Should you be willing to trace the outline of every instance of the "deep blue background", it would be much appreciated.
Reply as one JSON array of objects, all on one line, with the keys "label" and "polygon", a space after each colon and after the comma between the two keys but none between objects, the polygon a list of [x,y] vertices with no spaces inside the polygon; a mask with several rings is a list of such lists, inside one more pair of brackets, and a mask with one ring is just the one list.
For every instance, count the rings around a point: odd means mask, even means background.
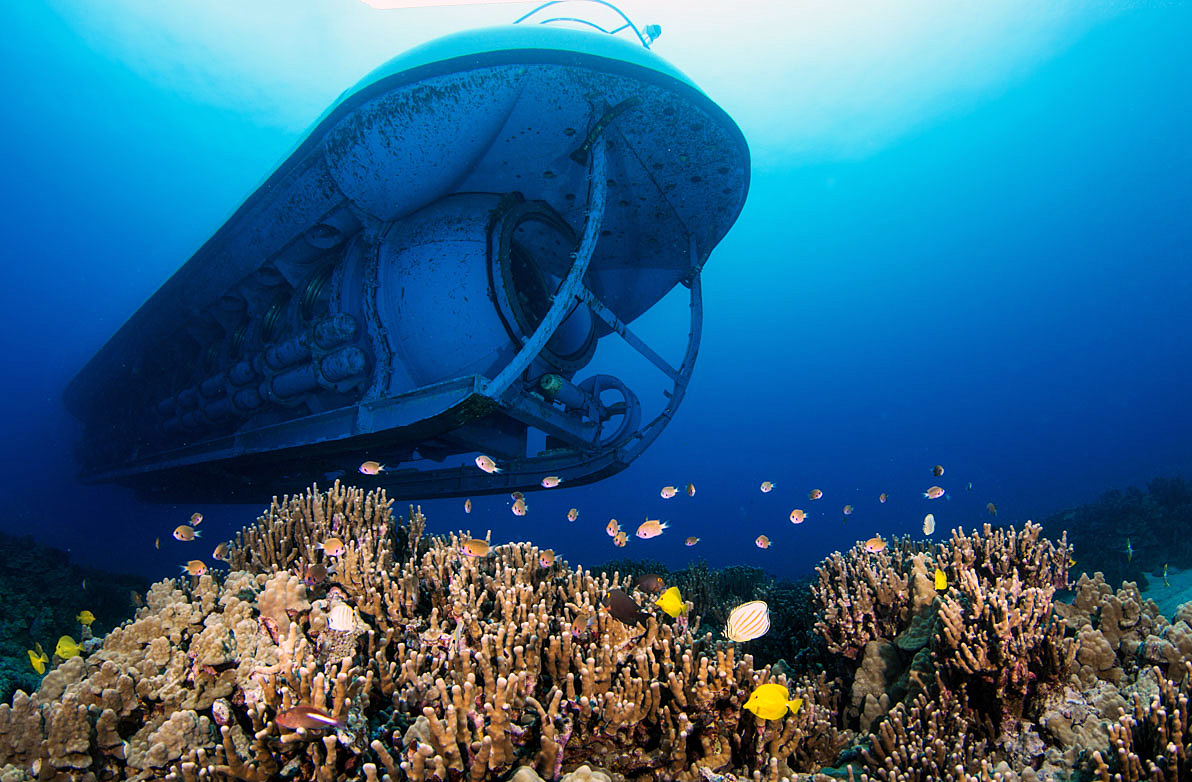
[{"label": "deep blue background", "polygon": [[[935,510],[939,530],[986,521],[985,502],[997,502],[1000,521],[1021,521],[1095,498],[1102,490],[1192,471],[1192,179],[1191,12],[1185,7],[1119,12],[1018,73],[1004,88],[860,156],[796,163],[757,155],[747,208],[705,270],[705,337],[690,394],[663,437],[628,471],[597,486],[534,494],[528,518],[512,517],[504,497],[477,498],[471,518],[454,499],[426,504],[432,530],[492,528],[495,539],[533,539],[584,565],[619,556],[658,557],[675,566],[700,554],[716,565],[751,563],[784,575],[801,575],[828,552],[872,535],[918,531],[924,512]],[[225,108],[171,93],[94,47],[50,9],[26,4],[6,11],[6,39],[0,52],[7,118],[0,130],[5,283],[0,289],[0,353],[6,381],[0,416],[0,528],[66,547],[78,561],[159,576],[194,554],[167,534],[194,509],[141,505],[120,489],[76,486],[70,457],[77,429],[59,401],[63,387],[87,359],[234,208],[300,134],[260,124]],[[647,514],[671,520],[665,536],[616,550],[602,529],[611,515],[631,529]],[[206,509],[205,542],[230,534],[268,504]],[[683,311],[669,301],[638,325],[646,335],[665,333]],[[923,500],[935,463],[943,463],[949,499]],[[660,500],[660,486],[692,480],[697,497]],[[792,506],[812,511],[800,528],[786,521]],[[763,531],[775,544],[762,552],[752,542]],[[858,509],[843,525],[839,509],[847,502]],[[813,486],[827,495],[815,504],[804,499]],[[688,534],[703,538],[694,550],[681,545]],[[762,479],[777,482],[772,494],[757,491]],[[582,512],[575,525],[564,518],[572,505]]]}]

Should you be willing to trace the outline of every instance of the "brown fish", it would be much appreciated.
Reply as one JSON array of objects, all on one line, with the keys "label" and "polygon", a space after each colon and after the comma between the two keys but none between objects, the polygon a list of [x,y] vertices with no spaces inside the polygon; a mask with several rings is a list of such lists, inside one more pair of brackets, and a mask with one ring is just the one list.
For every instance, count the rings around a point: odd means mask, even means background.
[{"label": "brown fish", "polygon": [[636,588],[649,592],[661,592],[665,587],[664,579],[660,575],[653,573],[647,573],[638,577],[636,581]]},{"label": "brown fish", "polygon": [[344,727],[344,720],[338,720],[323,709],[310,705],[305,705],[296,706],[278,714],[275,721],[278,725],[292,730],[303,729],[312,730]]},{"label": "brown fish", "polygon": [[573,637],[582,638],[586,637],[597,620],[595,614],[579,614],[573,621],[570,628]]},{"label": "brown fish", "polygon": [[200,560],[191,560],[180,567],[182,571],[191,576],[203,576],[207,571],[207,566]]},{"label": "brown fish", "polygon": [[196,526],[202,523],[204,518],[202,512],[196,512],[191,515],[190,519],[191,525]]},{"label": "brown fish", "polygon": [[312,563],[305,568],[302,580],[308,586],[316,586],[326,581],[328,574],[326,566],[320,563]]},{"label": "brown fish", "polygon": [[944,466],[937,464],[932,468],[932,472],[933,476],[938,477],[942,476],[945,471]]},{"label": "brown fish", "polygon": [[212,556],[213,559],[226,562],[230,559],[228,543],[225,541],[218,544],[213,551]]},{"label": "brown fish", "polygon": [[937,486],[933,486],[923,493],[923,496],[930,499],[936,499],[941,497],[945,494],[945,490],[941,487]]},{"label": "brown fish", "polygon": [[817,500],[823,497],[823,492],[819,489],[814,489],[809,492],[808,496],[810,500]]},{"label": "brown fish", "polygon": [[343,540],[337,537],[329,537],[316,547],[322,549],[327,556],[337,557],[343,555],[346,550],[346,546]]},{"label": "brown fish", "polygon": [[988,502],[986,508],[987,512],[992,516],[996,517],[997,513],[997,508],[993,502]]},{"label": "brown fish", "polygon": [[487,541],[473,538],[463,541],[459,547],[459,553],[469,557],[485,557],[489,555],[490,551],[490,546]]},{"label": "brown fish", "polygon": [[173,537],[180,541],[187,542],[192,541],[201,536],[201,532],[188,525],[179,525],[173,532]]},{"label": "brown fish", "polygon": [[361,474],[372,476],[376,476],[386,469],[384,465],[374,460],[370,460],[362,462],[358,469]]},{"label": "brown fish", "polygon": [[613,589],[606,595],[604,604],[613,617],[626,624],[637,624],[644,627],[648,616],[634,600],[621,589]]}]

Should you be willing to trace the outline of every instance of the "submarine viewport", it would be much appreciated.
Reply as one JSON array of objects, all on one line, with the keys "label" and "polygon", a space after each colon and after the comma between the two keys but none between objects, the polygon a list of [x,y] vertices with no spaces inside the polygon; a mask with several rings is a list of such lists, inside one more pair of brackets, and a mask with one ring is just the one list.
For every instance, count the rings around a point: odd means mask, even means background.
[{"label": "submarine viewport", "polygon": [[[539,489],[543,475],[559,475],[569,486],[595,481],[624,469],[659,435],[683,399],[697,356],[702,322],[701,269],[742,210],[751,175],[747,144],[735,122],[684,75],[648,49],[659,28],[644,36],[627,20],[615,30],[536,19],[530,13],[512,25],[459,33],[429,42],[389,61],[340,98],[260,187],[129,319],[68,384],[64,401],[84,430],[75,452],[84,482],[115,482],[159,501],[247,502],[347,473],[367,458],[387,466],[372,482],[400,500]],[[630,326],[672,290],[687,297],[686,344],[680,363],[672,364]],[[657,400],[626,380],[622,371],[592,363],[598,345],[610,340],[645,360],[661,381]],[[472,462],[479,452],[494,458],[503,471],[486,474]]]}]

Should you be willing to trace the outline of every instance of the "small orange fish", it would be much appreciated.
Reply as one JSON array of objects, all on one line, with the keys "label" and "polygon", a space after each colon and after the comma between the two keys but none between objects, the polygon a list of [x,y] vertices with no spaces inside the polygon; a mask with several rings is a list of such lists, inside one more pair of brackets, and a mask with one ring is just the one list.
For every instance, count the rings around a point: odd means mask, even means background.
[{"label": "small orange fish", "polygon": [[774,489],[774,483],[770,481],[765,481],[760,484],[760,491],[764,493],[768,493]]},{"label": "small orange fish", "polygon": [[887,502],[888,496],[887,494],[883,492],[879,496],[879,502],[883,504]]},{"label": "small orange fish", "polygon": [[944,495],[945,491],[944,489],[938,486],[932,486],[922,495],[925,497],[931,499],[935,499]]},{"label": "small orange fish", "polygon": [[338,720],[323,709],[310,705],[297,705],[277,715],[275,722],[282,727],[292,730],[302,729],[313,730],[344,727],[344,720]]},{"label": "small orange fish", "polygon": [[851,515],[854,509],[852,505],[848,504],[843,507],[842,511],[844,515]]},{"label": "small orange fish", "polygon": [[942,465],[936,464],[932,469],[932,473],[934,477],[939,477],[943,475],[945,471]]},{"label": "small orange fish", "polygon": [[619,522],[614,518],[610,520],[606,526],[606,532],[610,537],[615,536],[620,532]]},{"label": "small orange fish", "polygon": [[810,500],[817,500],[823,497],[823,492],[818,489],[814,489],[809,492],[808,496]]},{"label": "small orange fish", "polygon": [[758,536],[755,541],[756,546],[761,549],[766,549],[770,547],[771,543],[770,539],[764,534]]},{"label": "small orange fish", "polygon": [[541,484],[544,488],[553,488],[559,486],[563,481],[563,479],[557,476],[547,476],[542,479]]},{"label": "small orange fish", "polygon": [[471,513],[472,507],[472,502],[470,498],[465,499],[464,507],[465,513]]},{"label": "small orange fish", "polygon": [[344,542],[340,538],[334,537],[328,537],[322,543],[318,545],[324,552],[327,556],[337,557],[342,555],[346,549]]},{"label": "small orange fish", "polygon": [[688,483],[686,486],[686,494],[690,497],[694,497],[696,492],[696,486],[692,483]]},{"label": "small orange fish", "polygon": [[512,508],[513,514],[519,516],[525,516],[528,510],[528,506],[523,498],[514,501]]},{"label": "small orange fish", "polygon": [[548,549],[540,552],[539,561],[540,566],[544,568],[549,568],[555,563],[555,554],[552,549]]},{"label": "small orange fish", "polygon": [[665,499],[673,498],[677,495],[678,491],[675,486],[664,486],[660,491],[660,496]]},{"label": "small orange fish", "polygon": [[484,557],[489,555],[491,549],[487,541],[473,538],[462,542],[459,547],[459,553],[469,557]]},{"label": "small orange fish", "polygon": [[647,518],[637,529],[636,536],[643,539],[650,539],[661,535],[668,526],[667,522],[661,522],[658,520],[651,520]]},{"label": "small orange fish", "polygon": [[203,576],[207,571],[207,566],[200,560],[191,560],[181,566],[181,570],[191,576]]},{"label": "small orange fish", "polygon": [[520,500],[524,500],[525,498],[523,493],[519,491],[513,491],[510,496],[515,501]]},{"label": "small orange fish", "polygon": [[303,582],[309,586],[318,586],[328,579],[329,572],[325,565],[321,563],[312,563],[305,568],[302,577]]},{"label": "small orange fish", "polygon": [[616,533],[613,539],[614,544],[618,547],[626,547],[628,540],[628,534],[623,530]]},{"label": "small orange fish", "polygon": [[575,637],[586,637],[589,632],[596,621],[596,614],[580,614],[575,618],[571,624],[571,634]]},{"label": "small orange fish", "polygon": [[996,517],[997,513],[997,508],[993,502],[989,502],[986,506],[987,512],[992,516]]},{"label": "small orange fish", "polygon": [[191,525],[196,526],[202,523],[203,519],[203,514],[199,512],[196,512],[191,515],[190,520]]},{"label": "small orange fish", "polygon": [[201,536],[201,532],[188,525],[179,525],[173,532],[173,537],[179,541],[188,542],[193,540]]},{"label": "small orange fish", "polygon": [[696,536],[692,536],[685,539],[685,546],[689,546],[688,547],[696,545],[700,540],[700,538]]},{"label": "small orange fish", "polygon": [[498,467],[493,459],[485,455],[481,454],[475,458],[475,462],[478,468],[489,474],[493,474],[501,472],[501,468]]},{"label": "small orange fish", "polygon": [[871,553],[879,553],[885,550],[887,543],[878,535],[866,540],[864,546],[866,552]]},{"label": "small orange fish", "polygon": [[790,521],[795,524],[800,524],[804,522],[806,518],[806,512],[800,509],[793,509],[790,514]]},{"label": "small orange fish", "polygon": [[374,476],[385,470],[385,466],[376,461],[370,460],[364,462],[358,467],[359,472],[365,475]]},{"label": "small orange fish", "polygon": [[213,559],[227,562],[230,558],[229,553],[229,548],[228,543],[225,541],[218,544],[215,548],[212,554]]},{"label": "small orange fish", "polygon": [[570,522],[575,522],[579,516],[579,512],[577,508],[571,508],[568,512],[567,517]]},{"label": "small orange fish", "polygon": [[154,545],[155,545],[155,549],[160,550],[160,537],[156,537]]}]

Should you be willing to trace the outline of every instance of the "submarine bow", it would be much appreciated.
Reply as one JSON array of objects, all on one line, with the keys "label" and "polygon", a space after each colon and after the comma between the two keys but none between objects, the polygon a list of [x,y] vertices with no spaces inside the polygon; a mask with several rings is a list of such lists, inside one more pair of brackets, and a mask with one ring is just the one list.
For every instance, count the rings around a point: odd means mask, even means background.
[{"label": "submarine bow", "polygon": [[[165,500],[247,501],[316,478],[332,478],[370,458],[387,465],[378,482],[397,498],[448,496],[532,488],[548,473],[576,485],[622,470],[657,437],[681,401],[696,359],[702,322],[701,269],[742,209],[750,178],[746,140],[730,117],[677,70],[644,47],[598,32],[523,25],[450,35],[395,58],[340,98],[282,164],[81,370],[65,391],[66,406],[84,425],[76,454],[85,482],[116,482]],[[676,286],[688,288],[687,343],[681,362],[673,366],[629,327]],[[658,413],[645,421],[643,400],[618,373],[590,370],[596,347],[605,339],[622,339],[663,374],[665,388]],[[477,452],[492,457],[503,470],[490,476],[471,463]]]}]

